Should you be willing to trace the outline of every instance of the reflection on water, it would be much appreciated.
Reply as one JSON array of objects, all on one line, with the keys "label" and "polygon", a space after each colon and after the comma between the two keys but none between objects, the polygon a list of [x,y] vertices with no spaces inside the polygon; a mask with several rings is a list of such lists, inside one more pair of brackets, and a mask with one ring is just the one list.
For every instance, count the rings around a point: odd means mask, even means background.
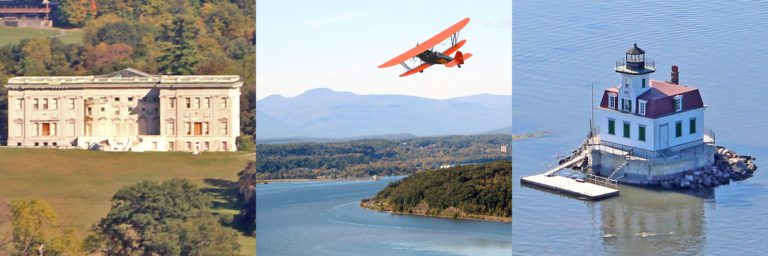
[{"label": "reflection on water", "polygon": [[[765,17],[768,2],[697,2],[696,6],[683,2],[654,1],[513,1],[513,129],[517,134],[541,129],[553,131],[552,136],[515,142],[513,146],[513,250],[517,255],[759,255],[768,249],[762,238],[768,237],[768,174],[762,172],[766,170],[768,153],[768,104],[754,104],[768,97],[763,81],[768,58],[758,53],[768,41],[768,21]],[[645,50],[648,57],[656,60],[657,70],[650,78],[668,81],[670,65],[680,65],[680,82],[698,87],[706,104],[705,125],[717,134],[718,143],[743,154],[756,156],[759,169],[753,178],[717,188],[709,193],[693,195],[623,186],[619,197],[592,203],[524,187],[519,184],[520,177],[543,172],[556,153],[566,154],[581,143],[588,129],[591,105],[590,84],[594,83],[596,92],[619,82],[619,76],[613,70],[613,64],[634,41]]]},{"label": "reflection on water", "polygon": [[257,185],[257,255],[451,255],[509,255],[512,249],[511,234],[511,223],[504,223],[395,215],[367,210],[359,207],[359,199],[372,196],[396,178],[386,178],[377,181],[320,182]]},{"label": "reflection on water", "polygon": [[[688,255],[701,253],[704,237],[704,200],[684,194],[672,192],[661,192],[642,189],[629,186],[621,186],[621,196],[600,202],[600,210],[601,229],[603,233],[603,245],[608,252],[619,255],[625,255],[646,250],[661,253],[675,253]],[[675,251],[664,251],[671,249]]]}]

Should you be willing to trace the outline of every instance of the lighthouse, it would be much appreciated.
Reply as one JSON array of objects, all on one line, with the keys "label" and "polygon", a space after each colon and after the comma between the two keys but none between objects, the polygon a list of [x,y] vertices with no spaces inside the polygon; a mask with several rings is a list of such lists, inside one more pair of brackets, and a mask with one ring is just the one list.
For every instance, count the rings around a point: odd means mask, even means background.
[{"label": "lighthouse", "polygon": [[714,142],[712,138],[705,136],[704,119],[705,106],[699,90],[692,86],[679,84],[679,74],[677,65],[672,67],[672,77],[669,82],[650,79],[656,70],[655,62],[646,56],[646,52],[635,44],[625,52],[624,57],[616,61],[614,70],[619,76],[619,83],[604,90],[600,103],[595,109],[596,136],[589,139],[593,145],[591,162],[594,170],[602,176],[614,178],[622,177],[619,182],[642,184],[656,183],[676,175],[682,171],[705,167],[711,165],[714,152]]}]

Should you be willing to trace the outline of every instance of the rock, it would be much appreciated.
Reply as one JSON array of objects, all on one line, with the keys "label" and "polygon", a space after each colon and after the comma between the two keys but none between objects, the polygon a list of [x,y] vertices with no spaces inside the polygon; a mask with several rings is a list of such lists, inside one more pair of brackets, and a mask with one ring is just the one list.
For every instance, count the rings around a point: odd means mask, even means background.
[{"label": "rock", "polygon": [[691,182],[693,182],[694,178],[692,175],[685,175],[685,179],[688,180],[689,184]]},{"label": "rock", "polygon": [[662,181],[661,184],[662,187],[667,189],[671,189],[673,186],[670,182],[665,180],[666,181]]},{"label": "rock", "polygon": [[680,187],[683,188],[689,188],[691,185],[689,180],[687,179],[683,179],[680,183]]},{"label": "rock", "polygon": [[709,176],[704,176],[702,180],[702,185],[706,187],[711,187],[712,185],[712,178]]},{"label": "rock", "polygon": [[713,187],[716,187],[721,185],[721,183],[717,180],[719,179],[712,179],[712,181],[711,182]]},{"label": "rock", "polygon": [[747,171],[747,167],[744,161],[736,161],[731,167],[734,173],[735,172],[743,174]]}]

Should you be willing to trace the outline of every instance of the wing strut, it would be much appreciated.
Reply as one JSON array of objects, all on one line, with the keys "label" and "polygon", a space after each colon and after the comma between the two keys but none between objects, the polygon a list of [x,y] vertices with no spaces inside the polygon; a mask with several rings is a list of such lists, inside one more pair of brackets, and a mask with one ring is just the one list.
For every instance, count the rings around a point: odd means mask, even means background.
[{"label": "wing strut", "polygon": [[408,71],[410,71],[413,69],[411,68],[406,64],[403,62],[399,63]]}]

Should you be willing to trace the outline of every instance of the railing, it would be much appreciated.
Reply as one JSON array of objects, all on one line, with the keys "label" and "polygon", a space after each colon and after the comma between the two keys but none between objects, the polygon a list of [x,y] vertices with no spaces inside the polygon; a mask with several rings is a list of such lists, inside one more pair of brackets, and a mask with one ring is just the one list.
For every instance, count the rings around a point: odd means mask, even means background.
[{"label": "railing", "polygon": [[610,188],[618,190],[618,184],[617,180],[607,178],[591,174],[585,174],[585,181],[593,184]]},{"label": "railing", "polygon": [[[646,58],[644,62],[644,69],[651,70],[656,70],[655,64],[655,60]],[[621,69],[632,70],[628,68],[626,60],[623,58],[616,61],[615,68],[617,70],[621,68]]]},{"label": "railing", "polygon": [[[651,151],[633,147],[626,146],[619,144],[603,141],[598,144],[590,144],[590,148],[613,154],[646,159],[681,160],[696,159],[701,153],[705,153],[709,149],[711,149],[712,144],[706,143],[702,143],[702,140],[697,140],[669,148],[674,152],[671,156],[663,153],[662,150],[655,151]],[[693,144],[698,144],[700,145],[693,146]]]}]

